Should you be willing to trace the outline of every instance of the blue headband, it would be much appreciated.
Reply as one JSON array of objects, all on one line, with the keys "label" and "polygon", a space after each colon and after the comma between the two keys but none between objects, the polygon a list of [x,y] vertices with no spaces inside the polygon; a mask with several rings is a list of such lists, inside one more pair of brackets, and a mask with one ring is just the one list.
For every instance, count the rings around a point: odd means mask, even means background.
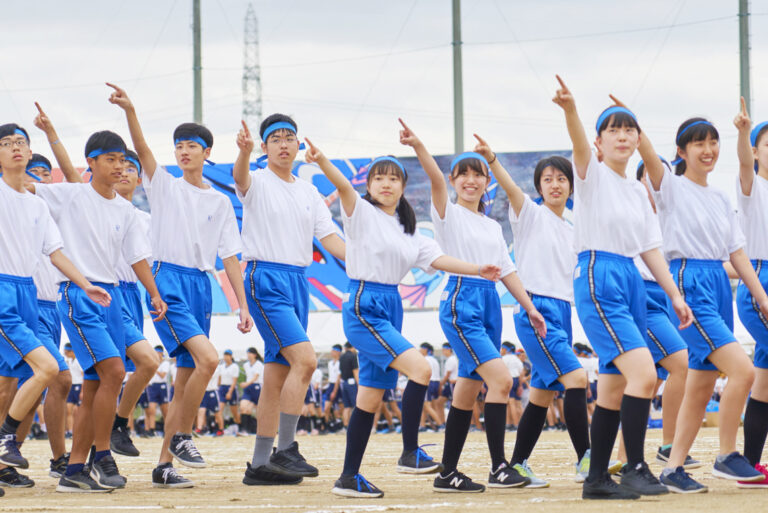
[{"label": "blue headband", "polygon": [[283,121],[279,121],[268,126],[265,130],[262,137],[262,141],[266,142],[268,137],[274,132],[278,130],[285,129],[290,131],[296,134],[297,130],[295,126],[288,122]]},{"label": "blue headband", "polygon": [[25,171],[26,174],[34,179],[38,181],[41,181],[41,178],[34,174],[29,171]]},{"label": "blue headband", "polygon": [[699,120],[701,121],[696,121],[692,123],[687,126],[677,135],[676,139],[676,143],[679,147],[680,138],[692,127],[699,125],[704,125],[713,126],[711,122],[704,120]]},{"label": "blue headband", "polygon": [[380,162],[385,162],[385,161],[393,163],[400,169],[403,174],[406,181],[408,176],[406,171],[404,167],[400,161],[393,157],[385,156],[380,156],[371,161],[371,162],[368,166],[368,172],[376,164]]},{"label": "blue headband", "polygon": [[17,129],[14,130],[14,134],[20,135],[24,136],[27,141],[29,141],[29,137],[28,136],[24,131],[17,128]]},{"label": "blue headband", "polygon": [[182,136],[174,140],[174,144],[178,144],[183,141],[191,141],[196,143],[200,145],[203,149],[207,149],[209,146],[203,139],[198,136]]},{"label": "blue headband", "polygon": [[93,150],[87,154],[86,158],[96,158],[102,154],[111,153],[119,153],[125,155],[125,149],[115,148],[107,149],[103,148],[99,148]]},{"label": "blue headband", "polygon": [[[668,161],[663,157],[661,155],[657,155],[662,162],[663,163],[669,165]],[[644,162],[642,159],[638,164],[637,169],[638,172],[642,166],[643,166]]]},{"label": "blue headband", "polygon": [[140,162],[136,159],[132,157],[127,155],[126,160],[134,165],[139,173],[141,173],[141,167]]},{"label": "blue headband", "polygon": [[451,162],[449,172],[453,170],[458,163],[463,160],[472,158],[480,160],[481,162],[485,164],[486,168],[489,168],[489,165],[486,159],[481,154],[474,152],[465,152],[461,154],[456,156]]},{"label": "blue headband", "polygon": [[624,107],[618,106],[612,106],[605,110],[599,117],[596,124],[596,131],[599,136],[600,132],[600,126],[604,123],[606,119],[615,114],[619,113],[623,113],[628,114],[637,123],[637,119],[634,113],[633,113],[628,109]]},{"label": "blue headband", "polygon": [[751,131],[750,138],[751,144],[753,147],[756,146],[757,142],[757,138],[760,131],[767,127],[768,127],[768,121],[765,121],[755,126],[753,130]]},{"label": "blue headband", "polygon": [[51,172],[51,167],[46,163],[42,161],[30,161],[27,166],[26,169],[28,170],[37,167],[41,167],[46,169]]}]

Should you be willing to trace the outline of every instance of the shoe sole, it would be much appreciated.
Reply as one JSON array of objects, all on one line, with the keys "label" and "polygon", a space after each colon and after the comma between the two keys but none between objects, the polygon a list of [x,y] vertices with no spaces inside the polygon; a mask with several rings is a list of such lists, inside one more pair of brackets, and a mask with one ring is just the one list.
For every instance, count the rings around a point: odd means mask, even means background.
[{"label": "shoe sole", "polygon": [[713,476],[718,478],[730,480],[749,482],[758,481],[762,481],[766,477],[762,474],[758,474],[757,476],[749,477],[735,476],[726,473],[717,469],[713,468],[711,472]]},{"label": "shoe sole", "polygon": [[28,469],[29,465],[27,459],[22,462],[17,462],[9,461],[0,457],[0,463],[1,463],[7,466],[12,467],[23,469]]},{"label": "shoe sole", "polygon": [[251,486],[291,486],[300,484],[304,480],[301,478],[294,481],[269,481],[265,480],[253,479],[244,478],[242,482],[244,485]]},{"label": "shoe sole", "polygon": [[101,482],[99,474],[92,469],[89,475],[92,479],[100,486],[104,488],[111,489],[125,488],[126,483],[116,484],[118,485],[112,485]]},{"label": "shoe sole", "polygon": [[647,491],[645,490],[641,491],[633,488],[622,483],[620,485],[627,489],[632,491],[633,493],[638,494],[642,496],[655,496],[664,495],[669,493],[669,491],[665,484],[660,486],[664,489],[659,489],[651,491]]},{"label": "shoe sole", "polygon": [[454,488],[449,488],[437,487],[433,486],[433,491],[440,493],[480,493],[485,491],[485,488],[476,489],[470,490],[462,490]]},{"label": "shoe sole", "polygon": [[396,468],[397,472],[405,474],[428,474],[435,473],[440,471],[440,464],[436,464],[431,467],[415,468],[398,465]]},{"label": "shoe sole", "polygon": [[111,493],[114,489],[95,489],[74,487],[58,485],[55,492],[68,493]]},{"label": "shoe sole", "polygon": [[574,478],[574,482],[577,483],[584,483],[586,479],[586,476],[583,476],[579,474],[577,474]]},{"label": "shoe sole", "polygon": [[[702,463],[697,460],[696,462],[687,464],[683,464],[682,467],[687,470],[696,469],[701,467]],[[668,458],[666,458],[657,454],[656,457],[656,462],[660,464],[664,464],[668,463]]]},{"label": "shoe sole", "polygon": [[738,482],[737,485],[738,488],[747,489],[768,488],[768,483],[762,483]]},{"label": "shoe sole", "polygon": [[547,483],[530,483],[523,488],[531,489],[546,488],[550,487],[550,483],[546,482]]},{"label": "shoe sole", "polygon": [[130,457],[140,457],[140,453],[137,449],[136,453],[131,453],[123,451],[118,449],[114,446],[110,445],[110,448],[111,452],[120,455]]},{"label": "shoe sole", "polygon": [[194,486],[193,482],[189,481],[191,482],[174,484],[154,483],[153,481],[152,486],[155,488],[163,488],[167,489],[176,488],[190,488]]},{"label": "shoe sole", "polygon": [[181,464],[187,467],[194,468],[204,468],[207,466],[205,462],[197,462],[184,460],[172,453],[172,456]]},{"label": "shoe sole", "polygon": [[266,465],[267,468],[272,471],[282,475],[296,478],[297,477],[305,478],[306,477],[316,477],[320,474],[317,470],[313,471],[301,472],[295,472],[280,466],[269,461]]},{"label": "shoe sole", "polygon": [[527,483],[524,481],[520,482],[511,484],[493,483],[488,482],[487,487],[490,488],[504,489],[509,488],[524,488]]},{"label": "shoe sole", "polygon": [[0,482],[0,487],[5,488],[29,488],[34,487],[35,483],[33,482],[29,484],[21,484],[21,485],[2,482]]},{"label": "shoe sole", "polygon": [[360,492],[356,490],[352,490],[341,488],[334,487],[331,491],[333,494],[344,497],[355,498],[380,498],[384,496],[383,492],[376,493],[364,492]]},{"label": "shoe sole", "polygon": [[49,471],[49,477],[59,479],[62,477],[64,477],[64,473],[60,472],[53,471]]},{"label": "shoe sole", "polygon": [[705,487],[703,488],[692,490],[686,490],[678,488],[674,486],[668,485],[663,485],[667,487],[670,492],[680,494],[708,493],[708,488]]}]

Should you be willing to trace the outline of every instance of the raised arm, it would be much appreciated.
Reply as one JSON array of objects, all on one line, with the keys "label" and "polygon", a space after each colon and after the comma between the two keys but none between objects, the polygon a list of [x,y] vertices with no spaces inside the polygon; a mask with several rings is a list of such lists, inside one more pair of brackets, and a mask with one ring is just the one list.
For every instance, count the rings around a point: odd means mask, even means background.
[{"label": "raised arm", "polygon": [[551,100],[562,108],[565,114],[567,128],[572,142],[573,150],[573,160],[576,172],[579,178],[583,180],[586,178],[587,169],[591,154],[590,145],[583,126],[576,109],[574,97],[561,78],[557,75],[555,75],[561,87],[556,92],[555,97]]},{"label": "raised arm", "polygon": [[487,142],[477,134],[473,134],[478,141],[474,151],[482,155],[489,163],[491,171],[499,184],[505,192],[514,211],[516,216],[519,215],[524,203],[525,195],[523,191],[514,181],[503,166],[501,164],[496,155],[491,149]]},{"label": "raised arm", "polygon": [[738,130],[737,151],[739,162],[739,180],[742,193],[746,196],[750,196],[755,175],[754,170],[754,159],[750,137],[751,120],[747,111],[745,99],[741,96],[741,110],[734,119],[734,124]]},{"label": "raised arm", "polygon": [[74,183],[83,182],[82,178],[72,163],[68,154],[49,118],[43,111],[38,102],[34,102],[39,114],[34,118],[34,125],[45,133],[55,158],[67,182]]},{"label": "raised arm", "polygon": [[[651,184],[654,190],[659,191],[664,175],[665,168],[655,149],[654,149],[645,131],[639,137],[639,142],[638,151],[643,161],[645,171],[648,175]],[[608,96],[614,101],[616,106],[628,108],[625,104],[612,95]]]},{"label": "raised arm", "polygon": [[125,111],[127,121],[134,148],[139,157],[142,169],[150,181],[157,167],[157,162],[144,138],[143,132],[139,123],[134,106],[124,90],[116,85],[109,83],[105,84],[115,90],[110,96],[109,102],[113,104],[117,105]]},{"label": "raised arm", "polygon": [[246,123],[243,119],[241,128],[238,134],[236,142],[239,149],[239,153],[233,167],[233,176],[236,186],[242,195],[246,194],[249,189],[251,184],[250,165],[250,157],[255,144]]},{"label": "raised arm", "polygon": [[354,210],[359,195],[350,182],[337,167],[333,165],[330,161],[309,139],[305,139],[309,147],[305,153],[305,160],[309,163],[314,163],[318,165],[326,176],[337,189],[340,197],[342,206],[347,216],[351,216]]},{"label": "raised arm", "polygon": [[403,128],[400,132],[400,143],[413,148],[422,167],[430,180],[431,188],[432,203],[441,219],[445,218],[445,210],[448,199],[448,192],[445,179],[435,160],[420,140],[404,122],[401,118],[397,118]]}]

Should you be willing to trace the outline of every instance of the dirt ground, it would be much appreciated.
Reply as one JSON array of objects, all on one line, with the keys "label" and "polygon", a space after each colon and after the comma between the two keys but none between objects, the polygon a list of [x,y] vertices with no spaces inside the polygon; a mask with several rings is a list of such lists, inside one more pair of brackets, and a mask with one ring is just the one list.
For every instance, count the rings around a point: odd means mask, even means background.
[{"label": "dirt ground", "polygon": [[[401,446],[400,436],[395,434],[373,435],[362,468],[364,476],[385,491],[385,498],[364,500],[335,497],[330,490],[342,467],[345,439],[343,435],[299,436],[300,449],[306,458],[320,469],[320,476],[293,487],[247,487],[241,484],[246,460],[250,460],[254,437],[199,438],[197,444],[209,465],[206,469],[182,469],[183,474],[195,482],[195,488],[183,490],[165,490],[151,488],[151,473],[161,439],[136,440],[142,455],[138,458],[117,457],[121,473],[129,478],[127,488],[107,494],[55,494],[56,480],[47,476],[49,453],[47,442],[26,442],[22,452],[30,460],[30,469],[26,471],[37,483],[32,489],[5,489],[6,495],[0,499],[0,512],[63,511],[139,511],[172,510],[196,511],[321,512],[338,513],[351,512],[411,511],[465,512],[473,508],[488,513],[524,508],[526,513],[556,513],[588,510],[595,513],[607,511],[657,512],[662,506],[665,513],[714,511],[733,512],[732,508],[748,508],[753,511],[766,511],[768,490],[740,490],[731,482],[713,478],[709,473],[717,448],[717,428],[703,428],[691,455],[709,464],[692,472],[694,477],[709,486],[710,493],[684,496],[674,494],[635,501],[606,503],[580,500],[581,486],[573,481],[575,457],[566,432],[544,432],[530,462],[538,476],[550,480],[551,488],[532,490],[489,490],[481,494],[437,494],[431,490],[432,477],[401,475],[394,470]],[[489,463],[484,433],[470,433],[460,464],[460,470],[479,482],[486,482]],[[425,433],[420,442],[438,444],[426,450],[439,460],[443,438],[442,434]],[[656,429],[648,431],[647,458],[651,463],[662,432]],[[507,433],[507,456],[511,455],[515,433]],[[657,474],[662,467],[652,462],[651,469]]]}]

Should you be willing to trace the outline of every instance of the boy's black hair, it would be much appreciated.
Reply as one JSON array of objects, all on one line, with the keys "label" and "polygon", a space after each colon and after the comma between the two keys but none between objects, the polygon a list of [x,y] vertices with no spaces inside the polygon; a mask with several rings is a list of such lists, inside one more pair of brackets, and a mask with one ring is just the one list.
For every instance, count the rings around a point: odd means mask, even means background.
[{"label": "boy's black hair", "polygon": [[15,123],[8,123],[6,124],[0,125],[0,139],[9,136],[14,135],[17,130],[21,131],[25,136],[28,142],[30,140],[28,133],[25,129]]},{"label": "boy's black hair", "polygon": [[124,140],[116,133],[109,131],[99,131],[90,136],[86,143],[84,153],[86,157],[94,150],[104,150],[119,151],[125,154],[127,150]]},{"label": "boy's black hair", "polygon": [[569,196],[573,191],[574,187],[572,163],[567,159],[561,156],[550,156],[539,161],[536,165],[534,172],[534,185],[537,192],[541,195],[541,187],[540,189],[541,176],[546,168],[551,167],[563,173],[566,177],[570,185]]},{"label": "boy's black hair", "polygon": [[[140,160],[137,153],[131,149],[127,149],[126,152],[126,159],[130,157],[131,158],[138,162],[138,167],[137,171],[140,175],[141,171],[141,165]],[[128,165],[129,163],[127,160],[126,164]],[[130,163],[131,165],[134,163]]]},{"label": "boy's black hair", "polygon": [[345,348],[350,349],[354,346],[348,341],[346,341],[344,345]]},{"label": "boy's black hair", "polygon": [[179,139],[185,139],[191,137],[198,137],[204,141],[209,149],[213,146],[213,135],[207,127],[197,123],[187,122],[189,123],[183,123],[174,129],[173,138],[174,142]]},{"label": "boy's black hair", "polygon": [[280,113],[276,113],[271,115],[264,119],[260,125],[259,132],[261,141],[263,139],[263,135],[266,129],[273,124],[279,122],[285,122],[291,124],[294,128],[294,132],[297,133],[298,131],[296,122],[289,116]]},{"label": "boy's black hair", "polygon": [[45,163],[50,171],[52,168],[50,160],[41,154],[33,153],[31,158],[28,164],[28,168],[29,168],[29,164],[35,162],[41,162]]},{"label": "boy's black hair", "polygon": [[767,133],[768,133],[768,124],[766,124],[759,130],[755,138],[755,147],[759,145],[761,137]]},{"label": "boy's black hair", "polygon": [[598,135],[608,128],[611,127],[621,128],[625,127],[629,127],[637,129],[638,133],[642,133],[637,120],[626,112],[617,112],[607,117],[600,125],[598,131]]},{"label": "boy's black hair", "polygon": [[[400,177],[403,183],[403,193],[397,206],[396,211],[399,221],[403,227],[405,233],[412,235],[415,233],[416,225],[416,216],[412,207],[406,199],[404,193],[407,178],[399,167],[395,163],[385,160],[377,162],[368,169],[367,178],[367,185],[369,185],[373,177],[380,174],[388,175],[389,174],[394,174]],[[380,205],[370,194],[367,190],[363,198],[375,206]]]},{"label": "boy's black hair", "polygon": [[[490,172],[483,161],[476,158],[464,158],[458,162],[456,166],[451,171],[451,177],[453,178],[466,173],[471,169],[479,171],[488,177]],[[485,202],[481,199],[478,205],[478,212],[485,214]]]},{"label": "boy's black hair", "polygon": [[[704,118],[700,117],[693,117],[683,122],[678,129],[676,136],[676,142],[677,148],[684,150],[689,143],[705,140],[709,136],[719,141],[719,134],[716,128]],[[675,166],[675,175],[684,175],[686,168],[686,161],[676,155],[678,162]],[[706,122],[700,123],[694,126],[689,126],[697,122]]]},{"label": "boy's black hair", "polygon": [[[644,162],[642,162],[637,166],[636,179],[639,181],[641,181],[644,174],[645,166]],[[666,166],[666,167],[670,167],[668,162],[664,159],[660,157],[662,164]]]}]

